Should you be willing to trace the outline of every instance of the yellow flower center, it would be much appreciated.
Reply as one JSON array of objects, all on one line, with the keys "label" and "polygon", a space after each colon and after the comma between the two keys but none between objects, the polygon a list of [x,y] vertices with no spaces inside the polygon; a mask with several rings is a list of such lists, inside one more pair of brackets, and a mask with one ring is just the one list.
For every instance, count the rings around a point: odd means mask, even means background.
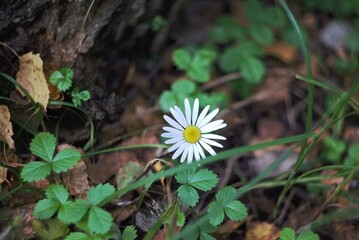
[{"label": "yellow flower center", "polygon": [[187,142],[191,143],[195,143],[200,139],[201,135],[200,129],[198,127],[194,126],[188,126],[184,131],[184,138]]}]

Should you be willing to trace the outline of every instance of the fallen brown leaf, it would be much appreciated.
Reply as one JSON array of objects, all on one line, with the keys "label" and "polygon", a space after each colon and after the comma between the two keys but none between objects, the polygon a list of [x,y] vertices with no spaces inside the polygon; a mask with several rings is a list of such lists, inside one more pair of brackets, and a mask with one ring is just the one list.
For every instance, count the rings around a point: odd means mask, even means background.
[{"label": "fallen brown leaf", "polygon": [[255,223],[251,226],[249,228],[247,231],[246,235],[246,239],[249,240],[277,240],[279,236],[279,233],[277,228],[275,225],[265,222],[261,222],[263,223]]},{"label": "fallen brown leaf", "polygon": [[8,107],[5,105],[0,105],[0,141],[2,141],[8,144],[10,149],[14,149],[15,148],[13,139],[12,138],[13,132],[12,125],[10,119],[10,113]]},{"label": "fallen brown leaf", "polygon": [[[20,57],[20,69],[17,74],[16,77],[17,82],[23,86],[34,100],[36,102],[43,106],[46,111],[50,95],[50,91],[43,71],[43,62],[41,59],[39,54],[34,54],[30,52],[21,56]],[[17,88],[21,95],[26,96],[21,90]]]},{"label": "fallen brown leaf", "polygon": [[0,184],[4,182],[5,180],[6,182],[7,174],[7,168],[3,167],[0,166]]},{"label": "fallen brown leaf", "polygon": [[297,52],[296,48],[289,44],[284,42],[277,42],[270,45],[265,48],[265,51],[267,55],[275,57],[287,64],[291,64],[292,63],[296,60]]}]

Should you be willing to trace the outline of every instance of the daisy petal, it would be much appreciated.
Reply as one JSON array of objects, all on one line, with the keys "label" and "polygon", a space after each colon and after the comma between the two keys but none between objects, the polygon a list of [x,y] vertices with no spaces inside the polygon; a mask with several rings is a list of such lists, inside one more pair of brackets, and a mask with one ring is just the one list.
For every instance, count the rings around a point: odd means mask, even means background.
[{"label": "daisy petal", "polygon": [[170,133],[179,135],[183,135],[183,131],[177,129],[172,127],[163,127],[163,131],[164,130]]},{"label": "daisy petal", "polygon": [[186,128],[187,124],[186,126],[186,123],[182,117],[182,116],[179,115],[177,111],[173,108],[170,108],[170,111],[173,116],[177,121],[183,128]]},{"label": "daisy petal", "polygon": [[194,102],[193,108],[192,111],[192,125],[195,125],[198,115],[199,109],[199,101],[197,97]]},{"label": "daisy petal", "polygon": [[186,118],[183,113],[181,109],[177,106],[174,106],[175,111],[181,116],[182,121],[186,123],[186,127],[187,126],[191,124],[187,122]]},{"label": "daisy petal", "polygon": [[199,125],[205,117],[210,107],[208,104],[202,111],[197,120],[196,124],[197,128]]},{"label": "daisy petal", "polygon": [[220,125],[225,121],[222,120],[218,120],[214,121],[202,126],[201,129],[202,132],[207,132],[214,131],[211,129],[213,129]]},{"label": "daisy petal", "polygon": [[188,164],[192,163],[193,158],[193,154],[194,146],[193,144],[190,144],[188,153],[188,157],[187,160]]},{"label": "daisy petal", "polygon": [[198,143],[196,143],[193,148],[194,150],[193,149],[195,159],[196,161],[200,160],[201,157],[200,156],[198,148],[198,144],[197,146]]},{"label": "daisy petal", "polygon": [[190,145],[191,144],[187,143],[183,153],[182,152],[182,157],[181,157],[180,161],[182,164],[185,160],[188,154]]},{"label": "daisy petal", "polygon": [[184,144],[185,142],[185,140],[181,140],[183,141],[180,141],[170,147],[170,148],[166,151],[171,152],[175,150],[181,146],[181,144]]},{"label": "daisy petal", "polygon": [[186,148],[187,144],[182,144],[176,151],[172,157],[172,159],[176,159],[184,150]]},{"label": "daisy petal", "polygon": [[217,155],[216,154],[216,153],[213,149],[213,148],[203,141],[201,140],[199,140],[200,143],[203,148],[204,148],[213,156]]},{"label": "daisy petal", "polygon": [[173,144],[178,142],[184,139],[182,138],[184,137],[175,137],[170,139],[169,139],[165,141],[165,144]]},{"label": "daisy petal", "polygon": [[183,130],[183,126],[182,128],[178,123],[168,116],[166,115],[164,115],[164,119],[173,127],[180,130]]},{"label": "daisy petal", "polygon": [[[225,127],[228,125],[224,123],[222,124],[221,124],[217,126],[212,128],[204,129],[202,127],[201,132],[203,133],[207,133],[212,132]],[[206,127],[207,126],[203,127],[206,128]]]},{"label": "daisy petal", "polygon": [[209,139],[224,140],[226,140],[226,138],[222,136],[215,134],[202,134],[201,137]]},{"label": "daisy petal", "polygon": [[201,156],[203,160],[205,158],[206,158],[205,154],[200,144],[197,142],[196,144],[196,148]]},{"label": "daisy petal", "polygon": [[212,120],[219,111],[218,107],[217,109],[214,110],[207,115],[202,121],[197,123],[199,128],[203,127],[204,126]]},{"label": "daisy petal", "polygon": [[185,108],[185,113],[186,119],[188,124],[191,125],[191,109],[190,104],[188,99],[187,98],[184,100]]},{"label": "daisy petal", "polygon": [[204,139],[200,139],[210,145],[215,146],[220,148],[224,148],[222,147],[224,146],[214,141],[209,139],[203,138]]},{"label": "daisy petal", "polygon": [[183,133],[177,134],[178,133],[166,132],[164,133],[162,133],[161,136],[165,138],[170,138],[183,137]]}]

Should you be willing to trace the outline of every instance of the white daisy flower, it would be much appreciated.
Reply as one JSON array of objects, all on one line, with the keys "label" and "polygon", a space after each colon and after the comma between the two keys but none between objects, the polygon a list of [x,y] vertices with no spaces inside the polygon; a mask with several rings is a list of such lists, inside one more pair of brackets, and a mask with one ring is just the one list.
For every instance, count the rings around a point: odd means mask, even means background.
[{"label": "white daisy flower", "polygon": [[193,158],[197,161],[206,157],[203,148],[213,156],[217,153],[213,150],[212,146],[223,148],[222,145],[212,140],[226,140],[226,138],[224,137],[210,132],[223,128],[227,126],[223,120],[219,120],[211,121],[219,111],[217,108],[208,114],[210,106],[206,106],[199,115],[199,100],[195,99],[192,110],[188,99],[184,99],[185,111],[185,115],[177,105],[170,109],[173,118],[166,115],[163,117],[170,126],[162,127],[166,132],[160,135],[163,137],[169,139],[165,141],[165,144],[173,144],[168,150],[168,152],[174,152],[172,159],[175,159],[182,154],[180,161],[182,163],[187,159],[188,164],[192,162]]}]

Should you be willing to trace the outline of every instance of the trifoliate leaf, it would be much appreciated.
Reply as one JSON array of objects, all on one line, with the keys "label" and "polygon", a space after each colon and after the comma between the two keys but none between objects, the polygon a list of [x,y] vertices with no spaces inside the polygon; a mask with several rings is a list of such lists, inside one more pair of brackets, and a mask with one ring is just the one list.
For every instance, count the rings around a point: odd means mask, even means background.
[{"label": "trifoliate leaf", "polygon": [[189,185],[190,185],[195,188],[199,189],[203,191],[207,191],[211,189],[215,186],[218,181],[217,175],[215,174],[211,171],[207,169],[201,169],[192,176],[189,180]]},{"label": "trifoliate leaf", "polygon": [[103,234],[109,231],[111,227],[113,219],[110,213],[97,206],[92,206],[89,211],[88,226],[91,231],[95,233]]},{"label": "trifoliate leaf", "polygon": [[183,204],[189,207],[193,207],[194,206],[198,203],[199,197],[199,196],[196,190],[192,187],[188,185],[182,185],[177,189],[179,199],[180,199]]},{"label": "trifoliate leaf", "polygon": [[196,169],[193,168],[183,171],[180,172],[175,175],[175,178],[178,183],[183,184],[190,184],[190,180],[194,175],[196,173]]},{"label": "trifoliate leaf", "polygon": [[103,200],[115,192],[115,188],[111,185],[107,183],[108,184],[99,184],[95,187],[91,187],[89,191],[88,192],[87,197],[89,202],[94,205],[98,204]]},{"label": "trifoliate leaf", "polygon": [[273,34],[271,30],[266,26],[261,24],[252,24],[249,29],[250,33],[252,36],[256,41],[257,42],[263,45],[268,45],[273,42]]},{"label": "trifoliate leaf", "polygon": [[230,199],[234,199],[236,194],[236,189],[230,186],[227,186],[221,189],[217,192],[215,197],[218,202],[223,202],[230,198]]},{"label": "trifoliate leaf", "polygon": [[279,236],[280,240],[295,240],[296,238],[294,230],[290,228],[284,228],[284,229],[280,231],[280,235]]},{"label": "trifoliate leaf", "polygon": [[122,235],[122,236],[121,240],[135,240],[137,236],[137,230],[132,226],[126,226],[126,227],[123,232]]},{"label": "trifoliate leaf", "polygon": [[175,105],[177,104],[177,102],[175,94],[171,91],[163,91],[161,95],[159,101],[159,105],[160,103],[161,109],[165,112],[169,112],[169,109]]},{"label": "trifoliate leaf", "polygon": [[238,62],[238,56],[240,56],[241,52],[241,50],[237,47],[232,47],[228,48],[220,55],[218,64],[221,70],[226,73],[237,71],[239,69]]},{"label": "trifoliate leaf", "polygon": [[53,160],[52,168],[54,172],[58,173],[66,171],[74,166],[81,158],[81,154],[77,151],[73,149],[65,148],[67,149],[64,149],[58,153],[56,155]]},{"label": "trifoliate leaf", "polygon": [[55,200],[63,204],[68,200],[69,194],[68,190],[62,185],[56,184],[52,184],[47,188],[45,193],[46,193],[47,198]]},{"label": "trifoliate leaf", "polygon": [[177,49],[173,52],[172,59],[174,63],[177,67],[178,69],[182,70],[186,70],[189,68],[191,61],[191,55],[189,51],[185,49],[179,48],[181,49]]},{"label": "trifoliate leaf", "polygon": [[245,58],[240,58],[239,67],[241,70],[242,75],[245,80],[252,83],[259,83],[262,79],[264,75],[265,71],[264,63],[256,58],[248,57],[243,57]]},{"label": "trifoliate leaf", "polygon": [[208,214],[210,214],[210,218],[209,221],[211,225],[216,226],[220,225],[223,222],[225,214],[224,216],[224,213],[223,206],[221,206],[221,204],[217,201],[213,201],[215,202],[210,203],[208,209]]},{"label": "trifoliate leaf", "polygon": [[91,97],[91,95],[89,91],[88,90],[84,90],[80,92],[80,96],[81,100],[85,102],[86,101],[88,101]]},{"label": "trifoliate leaf", "polygon": [[93,240],[93,238],[85,233],[79,232],[72,232],[72,233],[68,235],[65,239],[66,240]]},{"label": "trifoliate leaf", "polygon": [[33,139],[30,144],[30,151],[35,155],[46,161],[51,162],[53,158],[54,151],[56,146],[56,138],[51,134],[46,132],[42,132],[42,133],[37,134]]},{"label": "trifoliate leaf", "polygon": [[58,201],[53,199],[42,199],[44,200],[40,200],[36,205],[34,211],[34,216],[39,219],[47,219],[52,217],[57,211],[61,205],[62,204]]},{"label": "trifoliate leaf", "polygon": [[218,43],[226,43],[233,40],[238,40],[242,39],[246,37],[246,33],[244,28],[238,25],[234,18],[232,16],[228,15],[224,15],[220,17],[219,17],[214,27],[213,26],[209,33],[211,39]]},{"label": "trifoliate leaf", "polygon": [[196,90],[197,89],[197,85],[193,82],[187,79],[180,79],[173,83],[171,87],[172,91],[176,94],[180,94],[187,95],[193,94]]},{"label": "trifoliate leaf", "polygon": [[226,214],[231,220],[236,221],[242,221],[248,216],[248,212],[247,209],[244,204],[237,200],[235,200],[226,205],[226,206],[224,209],[224,210]]},{"label": "trifoliate leaf", "polygon": [[25,165],[21,172],[21,178],[25,181],[29,182],[41,180],[46,178],[51,172],[51,163],[45,162],[30,162]]},{"label": "trifoliate leaf", "polygon": [[76,199],[75,203],[71,201],[66,202],[63,206],[63,211],[59,211],[58,216],[59,220],[66,223],[74,223],[80,221],[84,216],[87,212],[90,207],[90,203],[86,200],[82,199]]},{"label": "trifoliate leaf", "polygon": [[73,71],[71,69],[67,68],[63,68],[59,70],[54,72],[50,77],[50,81],[52,85],[57,86],[59,90],[64,92],[70,88],[72,84],[73,75]]},{"label": "trifoliate leaf", "polygon": [[314,233],[311,231],[303,231],[305,232],[301,232],[297,238],[297,240],[318,240],[320,239],[318,234]]}]

